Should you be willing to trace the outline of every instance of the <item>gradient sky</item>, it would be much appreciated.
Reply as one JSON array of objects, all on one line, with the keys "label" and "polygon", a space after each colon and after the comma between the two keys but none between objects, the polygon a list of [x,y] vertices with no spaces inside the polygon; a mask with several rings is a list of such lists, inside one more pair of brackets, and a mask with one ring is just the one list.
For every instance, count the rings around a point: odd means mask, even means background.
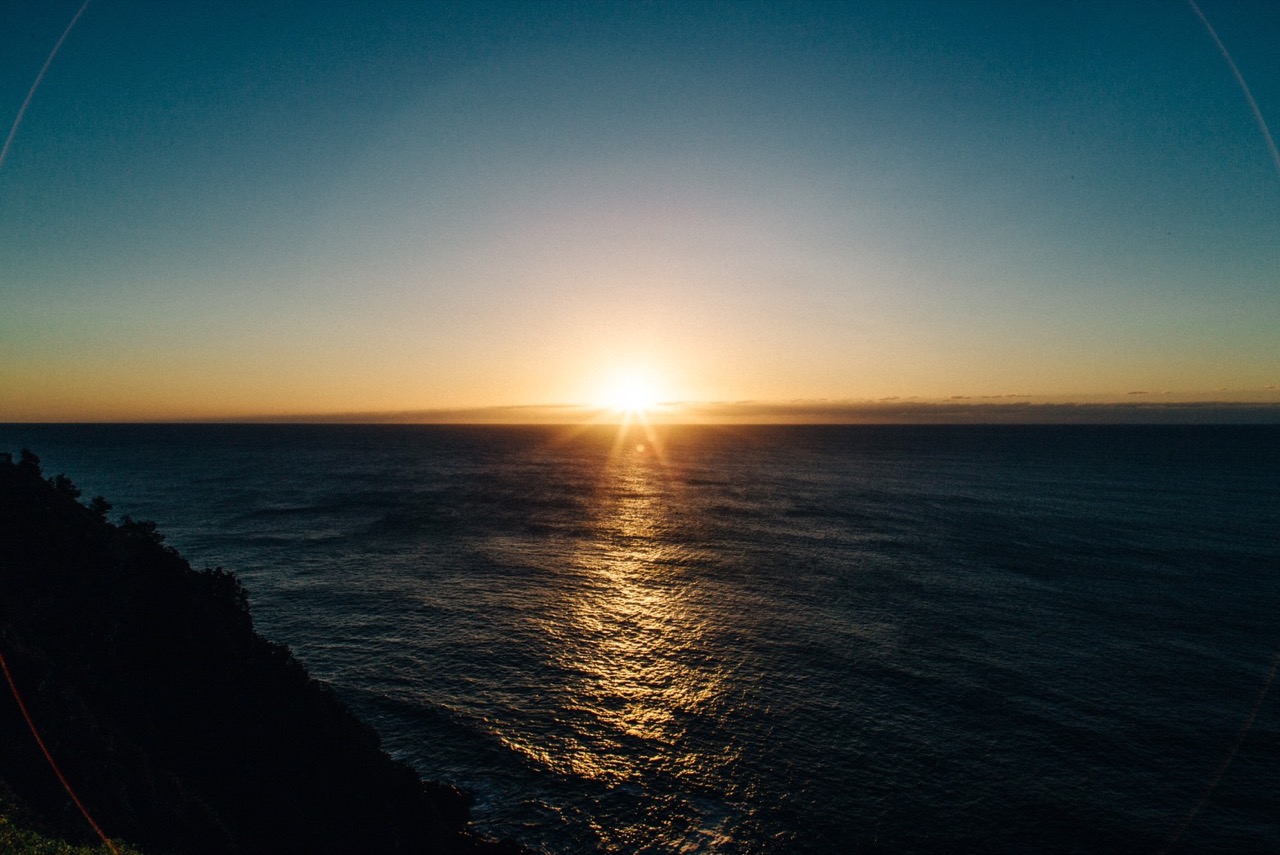
[{"label": "gradient sky", "polygon": [[[662,399],[713,402],[867,401],[1023,395],[1042,400],[1280,401],[1280,169],[1239,82],[1190,4],[1182,2],[601,3],[92,2],[48,68],[0,169],[0,421],[223,417],[424,411],[595,401],[619,371],[645,373]],[[1280,3],[1199,0],[1271,128],[1280,129]],[[0,4],[0,130],[5,132],[79,1],[20,0]]]}]

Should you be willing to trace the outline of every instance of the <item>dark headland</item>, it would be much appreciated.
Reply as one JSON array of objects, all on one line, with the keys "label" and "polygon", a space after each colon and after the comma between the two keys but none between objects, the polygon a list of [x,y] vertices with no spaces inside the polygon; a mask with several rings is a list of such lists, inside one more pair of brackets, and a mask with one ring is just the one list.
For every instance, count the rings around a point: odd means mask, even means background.
[{"label": "dark headland", "polygon": [[[196,571],[146,522],[108,522],[106,501],[80,502],[78,491],[66,477],[44,478],[37,457],[25,452],[19,462],[0,454],[0,651],[50,753],[91,815],[110,838],[126,841],[144,853],[519,853],[518,845],[486,841],[468,830],[468,798],[451,786],[426,782],[382,751],[377,735],[344,707],[330,689],[312,679],[286,648],[255,633],[243,588],[233,575],[217,570]],[[96,842],[96,836],[47,763],[5,681],[0,683],[0,813],[14,826],[76,843]]]}]

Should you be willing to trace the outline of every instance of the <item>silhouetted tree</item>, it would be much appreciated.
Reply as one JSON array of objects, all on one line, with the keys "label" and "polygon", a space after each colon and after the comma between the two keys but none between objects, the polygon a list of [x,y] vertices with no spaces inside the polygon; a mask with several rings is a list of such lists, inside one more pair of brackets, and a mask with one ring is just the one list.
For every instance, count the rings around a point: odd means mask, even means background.
[{"label": "silhouetted tree", "polygon": [[134,520],[130,515],[125,515],[119,526],[120,531],[126,535],[156,544],[163,543],[165,536],[158,531],[157,525],[154,521],[144,520]]},{"label": "silhouetted tree", "polygon": [[23,448],[20,453],[19,467],[28,471],[33,470],[38,476],[40,473],[40,458],[33,452],[29,449]]},{"label": "silhouetted tree", "polygon": [[49,481],[59,492],[72,498],[79,498],[81,492],[71,479],[64,474],[60,473]]},{"label": "silhouetted tree", "polygon": [[214,597],[222,602],[230,604],[237,610],[247,615],[249,612],[248,595],[246,590],[235,574],[218,567],[203,571]]}]

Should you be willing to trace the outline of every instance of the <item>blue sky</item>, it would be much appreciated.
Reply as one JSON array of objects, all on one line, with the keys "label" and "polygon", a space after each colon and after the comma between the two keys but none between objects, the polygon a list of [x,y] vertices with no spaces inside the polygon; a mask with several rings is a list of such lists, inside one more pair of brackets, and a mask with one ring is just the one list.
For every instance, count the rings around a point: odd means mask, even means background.
[{"label": "blue sky", "polygon": [[[1238,81],[1189,3],[509,4],[148,3],[94,0],[67,39],[30,104],[0,174],[0,420],[235,417],[591,403],[619,376],[643,374],[661,399],[706,402],[935,400],[1019,394],[1041,402],[1124,400],[1280,402],[1280,174]],[[1201,2],[1270,126],[1280,126],[1280,3]],[[0,7],[0,114],[7,125],[79,3],[20,2]]]}]

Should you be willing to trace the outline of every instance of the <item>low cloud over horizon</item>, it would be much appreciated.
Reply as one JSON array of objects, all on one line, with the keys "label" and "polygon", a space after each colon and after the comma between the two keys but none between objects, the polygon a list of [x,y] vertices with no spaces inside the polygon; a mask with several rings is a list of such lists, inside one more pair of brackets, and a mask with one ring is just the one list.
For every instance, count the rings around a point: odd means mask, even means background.
[{"label": "low cloud over horizon", "polygon": [[[1028,395],[1000,395],[992,396],[958,396],[944,400],[885,399],[874,401],[784,401],[683,402],[664,404],[644,414],[645,421],[668,424],[1163,424],[1280,424],[1280,401],[1044,401]],[[183,419],[178,421],[339,424],[609,424],[630,420],[617,412],[581,405],[525,405],[509,406],[299,414],[249,415],[217,419]]]}]

